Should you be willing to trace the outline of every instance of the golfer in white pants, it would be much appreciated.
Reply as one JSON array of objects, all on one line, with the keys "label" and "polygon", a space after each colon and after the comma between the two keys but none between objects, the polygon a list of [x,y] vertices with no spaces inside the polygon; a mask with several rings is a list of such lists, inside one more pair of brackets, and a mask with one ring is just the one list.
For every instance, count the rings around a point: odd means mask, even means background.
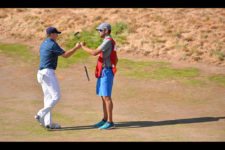
[{"label": "golfer in white pants", "polygon": [[79,43],[77,43],[75,47],[70,50],[66,51],[65,51],[57,44],[56,40],[58,36],[61,32],[59,32],[56,28],[52,27],[50,27],[46,29],[47,37],[41,45],[40,48],[40,64],[39,69],[37,75],[37,79],[38,81],[41,85],[43,91],[44,97],[44,107],[38,111],[37,115],[35,115],[35,119],[43,126],[47,128],[53,129],[62,128],[57,124],[52,122],[52,116],[51,111],[52,109],[60,99],[61,94],[59,84],[56,76],[55,73],[56,67],[57,69],[58,56],[63,56],[61,57],[67,58],[71,56],[75,51],[81,47]]},{"label": "golfer in white pants", "polygon": [[56,79],[55,73],[53,69],[49,69],[48,68],[40,70],[39,70],[37,75],[38,81],[41,85],[43,91],[44,97],[44,108],[43,108],[40,110],[39,110],[38,114],[40,118],[44,118],[40,120],[42,124],[46,126],[48,125],[52,127],[53,126],[60,126],[56,124],[52,124],[51,110],[59,100],[60,98],[60,90],[57,78]]}]

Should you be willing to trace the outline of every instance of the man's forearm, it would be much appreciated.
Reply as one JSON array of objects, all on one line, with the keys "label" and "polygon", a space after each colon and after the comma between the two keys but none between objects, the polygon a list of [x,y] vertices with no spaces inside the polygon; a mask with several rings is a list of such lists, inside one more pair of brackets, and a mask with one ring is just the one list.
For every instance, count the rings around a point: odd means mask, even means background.
[{"label": "man's forearm", "polygon": [[96,50],[89,48],[85,46],[82,46],[82,49],[92,55],[95,56],[99,54],[100,50]]},{"label": "man's forearm", "polygon": [[82,46],[82,49],[92,55],[94,55],[94,52],[93,54],[94,50],[85,46]]},{"label": "man's forearm", "polygon": [[74,47],[76,48],[73,48],[67,51],[63,54],[63,57],[67,58],[74,54],[74,52],[79,48]]}]

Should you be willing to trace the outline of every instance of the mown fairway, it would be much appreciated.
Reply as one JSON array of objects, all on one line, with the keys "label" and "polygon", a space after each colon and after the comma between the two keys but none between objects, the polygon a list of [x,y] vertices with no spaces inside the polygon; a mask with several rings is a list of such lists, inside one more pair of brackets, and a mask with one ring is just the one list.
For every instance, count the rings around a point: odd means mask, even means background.
[{"label": "mown fairway", "polygon": [[[62,125],[63,129],[52,131],[47,131],[40,126],[33,117],[43,105],[41,86],[36,82],[36,75],[38,64],[38,55],[29,51],[29,47],[19,44],[5,44],[1,43],[0,46],[0,115],[0,140],[3,141],[225,141],[225,71],[216,72],[210,72],[211,68],[204,69],[191,65],[184,67],[179,64],[170,64],[169,62],[153,61],[137,61],[126,58],[121,58],[118,67],[118,72],[115,78],[113,95],[114,107],[114,118],[116,125],[116,129],[105,131],[101,131],[91,126],[102,118],[101,99],[95,95],[95,86],[94,67],[96,62],[96,58],[91,58],[81,51],[66,62],[65,60],[60,60],[61,65],[56,72],[60,83],[62,94],[62,98],[53,111],[53,121]],[[91,79],[90,83],[87,81],[81,60],[84,60],[88,68]]]}]

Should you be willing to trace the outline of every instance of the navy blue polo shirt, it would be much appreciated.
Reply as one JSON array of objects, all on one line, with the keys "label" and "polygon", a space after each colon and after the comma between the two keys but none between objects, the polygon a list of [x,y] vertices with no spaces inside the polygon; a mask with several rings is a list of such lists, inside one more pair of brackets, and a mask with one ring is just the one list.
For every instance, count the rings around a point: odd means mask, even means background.
[{"label": "navy blue polo shirt", "polygon": [[52,69],[56,70],[55,69],[57,68],[58,56],[59,56],[66,52],[52,39],[50,38],[46,38],[48,39],[44,40],[40,47],[40,64],[39,68],[40,70],[43,69],[47,68]]}]

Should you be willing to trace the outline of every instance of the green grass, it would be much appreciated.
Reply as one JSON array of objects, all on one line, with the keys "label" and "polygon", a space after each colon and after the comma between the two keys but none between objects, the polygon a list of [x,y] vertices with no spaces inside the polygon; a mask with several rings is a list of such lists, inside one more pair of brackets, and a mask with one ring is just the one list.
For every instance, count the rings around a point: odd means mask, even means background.
[{"label": "green grass", "polygon": [[[127,59],[119,59],[118,68],[118,72],[125,76],[137,79],[145,79],[164,80],[168,80],[173,79],[181,81],[181,82],[189,85],[198,86],[206,85],[206,83],[215,83],[219,85],[225,86],[225,75],[220,75],[212,74],[209,76],[199,78],[200,72],[197,68],[173,68],[170,63],[166,62],[156,61],[135,61]],[[21,60],[30,64],[38,64],[39,59],[38,55],[33,53],[28,46],[21,44],[6,44],[0,43],[0,53],[13,58],[17,58],[14,60]],[[58,64],[59,68],[66,68],[75,63],[84,61],[91,63],[85,59],[91,60],[88,54],[82,50],[78,50],[74,55],[67,59],[60,57]],[[86,41],[89,47],[96,48],[101,41],[101,39],[96,37],[98,33],[89,31],[85,31],[80,34],[86,35],[81,38],[88,40],[88,42]],[[71,48],[74,42],[79,42],[72,38],[66,43],[66,48]],[[124,30],[124,27],[118,27],[118,35],[121,31],[119,30]],[[97,38],[86,38],[91,34]]]},{"label": "green grass", "polygon": [[121,67],[129,69],[139,68],[143,69],[144,67],[155,66],[166,66],[170,64],[166,62],[154,61],[136,61],[128,59],[119,59],[119,61],[118,65]]},{"label": "green grass", "polygon": [[195,68],[185,68],[179,69],[173,68],[169,66],[167,67],[161,67],[156,69],[153,73],[154,73],[153,76],[156,79],[169,79],[167,78],[171,79],[186,78],[197,77],[199,74],[199,70]]},{"label": "green grass", "polygon": [[195,68],[185,68],[179,69],[171,67],[171,66],[169,63],[165,62],[159,62],[151,61],[147,62],[143,61],[133,61],[126,59],[121,59],[119,62],[118,69],[121,69],[121,73],[122,73],[127,76],[136,78],[140,79],[145,78],[160,80],[167,79],[182,79],[196,77],[199,75],[199,70]]},{"label": "green grass", "polygon": [[112,25],[112,34],[111,34],[112,36],[118,44],[126,44],[124,43],[128,40],[126,38],[128,34],[129,30],[129,28],[127,24],[123,22],[118,22]]},{"label": "green grass", "polygon": [[[99,35],[98,31],[96,31],[96,29],[97,25],[96,25],[89,29],[84,29],[76,36],[74,36],[74,32],[73,34],[72,32],[68,39],[66,45],[67,48],[71,48],[75,45],[74,44],[80,41],[84,41],[88,47],[92,48],[96,48],[101,44],[102,40]],[[118,44],[123,44],[125,41],[126,43],[126,38],[128,31],[128,26],[126,23],[120,22],[116,22],[118,23],[112,24],[112,32],[111,34],[112,36]]]},{"label": "green grass", "polygon": [[[101,39],[99,38],[97,38],[97,33],[96,33],[92,31],[83,31],[76,37],[75,37],[73,32],[68,38],[66,43],[65,44],[66,49],[70,49],[74,47],[76,43],[81,42],[79,41],[84,41],[87,45],[89,47],[94,49],[98,47],[98,46],[101,42]],[[75,54],[68,58],[67,59],[59,57],[58,66],[60,68],[66,68],[78,62],[81,62],[86,60],[87,58],[88,60],[89,55],[88,53],[80,49],[79,50],[75,52]]]},{"label": "green grass", "polygon": [[68,58],[59,57],[58,62],[58,67],[61,68],[67,68],[74,64],[78,63],[79,62],[86,61],[86,58],[87,60],[89,56],[90,55],[85,52],[80,50],[78,50],[75,54]]},{"label": "green grass", "polygon": [[38,60],[38,56],[32,52],[28,46],[21,44],[16,44],[18,43],[12,44],[8,44],[0,43],[0,53],[4,54],[8,56],[15,57],[22,60],[26,62],[32,63],[36,63]]},{"label": "green grass", "polygon": [[188,80],[184,80],[183,83],[187,85],[196,86],[202,86],[206,85],[206,80],[204,79],[186,79]]},{"label": "green grass", "polygon": [[122,75],[132,78],[137,79],[143,79],[164,80],[172,80],[170,79],[176,80],[186,85],[197,86],[204,86],[212,84],[210,83],[215,83],[219,85],[225,86],[225,76],[224,74],[218,75],[204,76],[200,76],[201,73],[199,69],[191,67],[187,68],[173,68],[170,63],[157,61],[135,61],[127,59],[120,59],[118,65],[118,72],[121,72]]},{"label": "green grass", "polygon": [[208,79],[213,82],[220,85],[225,86],[225,75],[213,75],[208,78]]}]

